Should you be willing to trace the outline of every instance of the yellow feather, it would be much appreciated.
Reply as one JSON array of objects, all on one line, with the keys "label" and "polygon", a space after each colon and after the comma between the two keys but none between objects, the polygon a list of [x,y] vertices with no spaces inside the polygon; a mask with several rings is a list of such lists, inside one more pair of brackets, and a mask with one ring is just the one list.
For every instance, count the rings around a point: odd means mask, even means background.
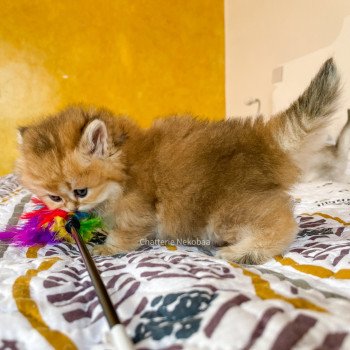
[{"label": "yellow feather", "polygon": [[52,229],[56,234],[56,238],[60,240],[65,240],[71,243],[74,243],[74,241],[70,234],[66,231],[65,226],[66,222],[63,218],[58,216],[59,217],[55,217],[53,227],[52,225]]}]

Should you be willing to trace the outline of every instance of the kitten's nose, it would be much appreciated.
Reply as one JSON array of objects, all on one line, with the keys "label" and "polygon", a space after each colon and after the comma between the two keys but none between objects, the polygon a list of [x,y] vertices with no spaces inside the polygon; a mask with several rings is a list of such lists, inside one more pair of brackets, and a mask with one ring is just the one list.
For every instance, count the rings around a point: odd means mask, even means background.
[{"label": "kitten's nose", "polygon": [[67,203],[67,209],[70,211],[76,211],[77,209],[77,205],[74,203],[71,202]]}]

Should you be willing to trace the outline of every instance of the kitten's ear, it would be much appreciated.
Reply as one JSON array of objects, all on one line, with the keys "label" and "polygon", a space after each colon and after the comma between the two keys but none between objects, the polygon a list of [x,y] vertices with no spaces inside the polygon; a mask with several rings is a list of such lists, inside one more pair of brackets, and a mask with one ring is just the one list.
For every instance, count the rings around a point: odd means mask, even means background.
[{"label": "kitten's ear", "polygon": [[100,120],[96,119],[87,125],[81,138],[80,143],[80,150],[84,153],[89,155],[93,155],[99,157],[103,157],[107,155],[108,147],[108,135],[106,126],[104,122]]},{"label": "kitten's ear", "polygon": [[17,130],[17,141],[19,145],[22,145],[23,143],[23,136],[25,132],[28,128],[29,127],[18,127]]}]

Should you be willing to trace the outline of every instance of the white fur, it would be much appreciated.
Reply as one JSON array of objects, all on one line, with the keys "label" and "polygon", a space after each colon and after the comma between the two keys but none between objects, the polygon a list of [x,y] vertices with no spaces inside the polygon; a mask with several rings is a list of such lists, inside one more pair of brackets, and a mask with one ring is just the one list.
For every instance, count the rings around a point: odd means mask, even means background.
[{"label": "white fur", "polygon": [[94,155],[98,157],[102,157],[107,154],[108,146],[108,135],[106,126],[104,122],[100,120],[96,119],[89,123],[85,130],[81,140],[81,145],[85,152],[89,154]]},{"label": "white fur", "polygon": [[78,210],[85,211],[91,210],[99,204],[102,203],[111,198],[113,198],[113,200],[118,200],[121,196],[123,192],[122,188],[119,184],[114,182],[110,182],[94,201],[93,203],[79,204]]}]

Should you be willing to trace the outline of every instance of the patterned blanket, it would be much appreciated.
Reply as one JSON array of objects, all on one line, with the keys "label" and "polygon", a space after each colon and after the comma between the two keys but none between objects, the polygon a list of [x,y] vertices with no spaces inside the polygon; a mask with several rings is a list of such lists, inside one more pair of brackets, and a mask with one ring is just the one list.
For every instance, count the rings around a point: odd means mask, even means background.
[{"label": "patterned blanket", "polygon": [[[96,257],[95,261],[120,317],[138,350],[161,349],[166,350],[203,349],[272,349],[276,350],[299,349],[350,349],[350,186],[334,183],[301,184],[292,192],[296,202],[295,212],[300,229],[297,239],[283,256],[278,256],[264,265],[254,266],[242,266],[214,258],[210,247],[168,246],[145,246],[136,251],[111,257]],[[0,249],[0,349],[90,349],[101,341],[108,328],[86,270],[75,246],[67,244],[21,248],[1,244]],[[0,179],[0,229],[18,222],[19,215],[29,207],[30,194],[18,185],[13,175]]]}]

